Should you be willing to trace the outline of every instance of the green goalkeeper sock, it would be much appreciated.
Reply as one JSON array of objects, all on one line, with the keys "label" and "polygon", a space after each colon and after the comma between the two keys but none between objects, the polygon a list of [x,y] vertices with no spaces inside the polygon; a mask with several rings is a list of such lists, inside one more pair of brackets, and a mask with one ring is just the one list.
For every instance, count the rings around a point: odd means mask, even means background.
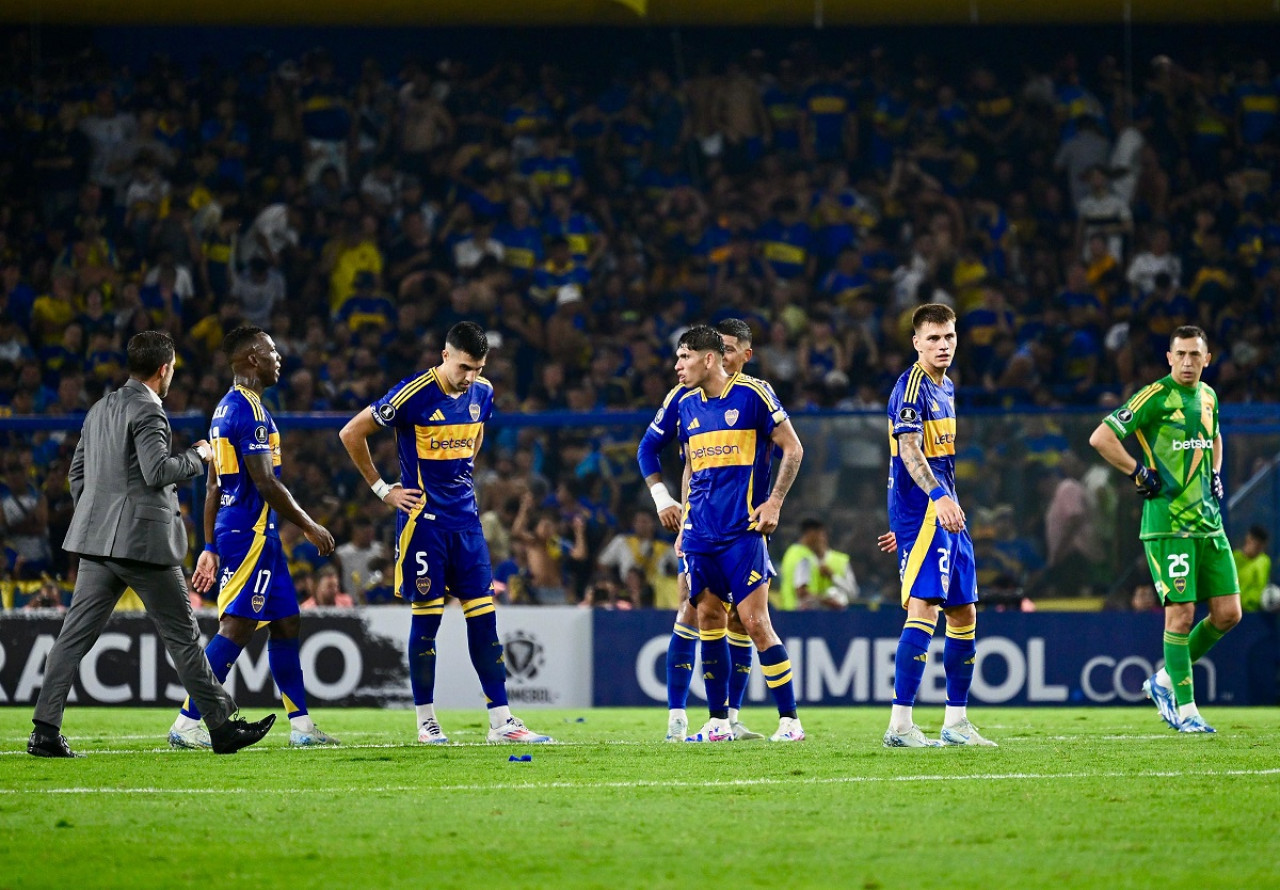
[{"label": "green goalkeeper sock", "polygon": [[1193,664],[1199,661],[1216,643],[1222,639],[1226,632],[1217,629],[1206,616],[1191,631],[1188,642],[1190,662]]},{"label": "green goalkeeper sock", "polygon": [[1164,635],[1163,649],[1165,660],[1165,668],[1171,679],[1177,704],[1181,706],[1193,703],[1194,699],[1191,660],[1189,652],[1189,635],[1165,630]]}]

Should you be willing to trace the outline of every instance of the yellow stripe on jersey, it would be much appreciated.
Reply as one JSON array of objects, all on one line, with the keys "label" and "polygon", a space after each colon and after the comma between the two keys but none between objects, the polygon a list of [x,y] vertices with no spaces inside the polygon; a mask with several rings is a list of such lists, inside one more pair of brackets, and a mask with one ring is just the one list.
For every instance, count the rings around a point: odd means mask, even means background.
[{"label": "yellow stripe on jersey", "polygon": [[218,613],[220,618],[225,610],[243,589],[258,563],[265,545],[265,535],[256,534],[245,557],[237,569],[222,587],[219,592],[218,599]]},{"label": "yellow stripe on jersey", "polygon": [[1135,433],[1137,440],[1144,454],[1145,458],[1144,465],[1150,468],[1154,468],[1156,464],[1154,456],[1150,446],[1141,430],[1137,430]]},{"label": "yellow stripe on jersey", "polygon": [[1152,397],[1164,389],[1158,382],[1150,385],[1139,393],[1130,401],[1129,410],[1136,413],[1139,408]]},{"label": "yellow stripe on jersey", "polygon": [[483,596],[463,601],[462,608],[465,619],[470,619],[482,616],[496,611],[492,596]]},{"label": "yellow stripe on jersey", "polygon": [[915,402],[919,395],[919,389],[924,377],[924,370],[918,363],[912,367],[906,388],[904,394],[904,402],[909,404]]},{"label": "yellow stripe on jersey", "polygon": [[972,623],[968,625],[953,627],[948,624],[945,634],[948,637],[961,640],[971,640],[976,638],[976,623]]},{"label": "yellow stripe on jersey", "polygon": [[923,452],[926,458],[949,456],[955,455],[956,421],[955,416],[933,420],[926,420],[923,424]]},{"label": "yellow stripe on jersey", "polygon": [[216,470],[219,476],[239,473],[239,462],[237,453],[231,441],[219,436],[214,438],[212,443],[214,452],[213,458]]},{"label": "yellow stripe on jersey", "polygon": [[920,531],[909,553],[902,577],[901,588],[901,600],[903,608],[906,608],[910,597],[910,592],[926,556],[930,551],[936,528],[936,502],[931,500],[926,509]]},{"label": "yellow stripe on jersey", "polygon": [[281,466],[282,462],[281,441],[279,432],[269,434],[268,439],[268,443],[271,450],[271,461],[273,467]]},{"label": "yellow stripe on jersey", "polygon": [[761,382],[749,377],[743,377],[740,382],[757,393],[765,403],[771,414],[781,408],[780,403],[771,395],[766,387]]},{"label": "yellow stripe on jersey", "polygon": [[750,466],[755,462],[756,439],[757,431],[753,430],[725,430],[700,433],[689,437],[687,445],[687,457],[694,472],[715,467]]},{"label": "yellow stripe on jersey", "polygon": [[683,387],[678,385],[671,389],[663,400],[662,405],[664,409],[668,407],[675,395],[683,389]]},{"label": "yellow stripe on jersey", "polygon": [[261,512],[253,527],[254,534],[261,535],[265,534],[270,508],[269,504],[264,501]]},{"label": "yellow stripe on jersey", "polygon": [[422,460],[447,460],[471,458],[475,454],[477,438],[482,425],[478,423],[432,426],[415,426],[417,457]]},{"label": "yellow stripe on jersey", "polygon": [[242,386],[236,385],[235,390],[243,395],[253,411],[254,419],[261,424],[265,419],[265,414],[259,398],[256,393]]},{"label": "yellow stripe on jersey", "polygon": [[435,370],[433,369],[420,375],[400,390],[396,395],[391,398],[390,403],[397,409],[401,408],[416,393],[435,379]]}]

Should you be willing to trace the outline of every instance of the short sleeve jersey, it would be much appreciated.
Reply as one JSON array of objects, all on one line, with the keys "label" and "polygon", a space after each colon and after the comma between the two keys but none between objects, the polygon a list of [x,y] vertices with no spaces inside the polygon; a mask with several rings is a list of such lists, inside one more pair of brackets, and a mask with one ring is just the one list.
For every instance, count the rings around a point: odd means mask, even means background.
[{"label": "short sleeve jersey", "polygon": [[380,426],[396,430],[401,482],[405,487],[422,490],[425,504],[420,515],[444,528],[459,530],[478,526],[479,517],[473,479],[475,453],[484,423],[493,415],[493,389],[488,380],[480,376],[467,390],[456,396],[447,395],[438,379],[436,369],[401,380],[371,406],[374,419]]},{"label": "short sleeve jersey", "polygon": [[955,448],[957,425],[952,381],[944,376],[941,383],[935,383],[918,362],[898,378],[888,403],[890,454],[890,474],[888,482],[888,505],[890,528],[898,534],[914,534],[922,528],[927,516],[934,515],[929,493],[918,486],[907,470],[899,454],[898,437],[910,433],[921,433],[923,453],[935,477],[947,494],[958,502],[955,486]]},{"label": "short sleeve jersey", "polygon": [[1202,381],[1194,387],[1184,387],[1167,376],[1135,393],[1126,403],[1106,417],[1104,422],[1122,439],[1134,434],[1142,451],[1144,465],[1156,469],[1162,482],[1160,494],[1144,503],[1140,535],[1143,540],[1171,537],[1209,537],[1224,534],[1218,500],[1212,495],[1213,443],[1219,432],[1218,399],[1213,389]]},{"label": "short sleeve jersey", "polygon": [[280,437],[276,424],[255,392],[240,386],[233,386],[219,403],[214,413],[209,435],[214,454],[213,460],[218,476],[220,492],[220,502],[215,521],[215,537],[234,532],[252,532],[274,538],[278,537],[278,515],[266,503],[249,474],[244,459],[249,454],[269,454],[275,477],[280,478],[282,466]]},{"label": "short sleeve jersey", "polygon": [[752,511],[767,499],[773,446],[770,437],[775,427],[789,418],[769,383],[739,373],[732,376],[719,398],[709,398],[701,388],[687,392],[678,402],[678,433],[691,469],[690,488],[682,541],[685,552],[717,551],[734,538],[755,530]]}]

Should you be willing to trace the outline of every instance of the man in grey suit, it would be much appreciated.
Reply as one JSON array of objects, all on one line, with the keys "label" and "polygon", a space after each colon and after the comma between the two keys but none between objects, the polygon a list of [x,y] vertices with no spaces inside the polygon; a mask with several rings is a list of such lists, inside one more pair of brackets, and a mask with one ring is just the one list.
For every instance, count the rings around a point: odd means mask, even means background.
[{"label": "man in grey suit", "polygon": [[231,753],[263,739],[274,721],[275,714],[253,724],[233,717],[235,704],[212,673],[199,641],[199,632],[189,602],[180,564],[187,551],[187,535],[179,511],[175,483],[197,477],[213,452],[203,439],[178,455],[171,455],[171,428],[161,405],[173,377],[175,353],[172,337],[161,331],[144,331],[131,338],[127,347],[129,381],[94,405],[87,414],[69,474],[75,510],[63,547],[80,557],[74,595],[59,636],[48,657],[43,684],[35,708],[28,754],[47,757],[76,757],[60,732],[65,704],[81,660],[98,639],[126,587],[131,587],[143,601],[170,655],[183,685],[204,714],[215,753]]}]

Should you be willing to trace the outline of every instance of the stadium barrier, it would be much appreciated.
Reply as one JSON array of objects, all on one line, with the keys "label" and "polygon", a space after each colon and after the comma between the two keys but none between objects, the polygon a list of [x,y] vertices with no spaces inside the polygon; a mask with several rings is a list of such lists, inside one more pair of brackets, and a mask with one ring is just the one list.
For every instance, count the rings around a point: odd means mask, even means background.
[{"label": "stadium barrier", "polygon": [[[984,612],[979,619],[978,657],[971,701],[980,705],[1127,705],[1143,700],[1140,684],[1160,663],[1162,622],[1160,614]],[[517,708],[615,706],[665,707],[665,655],[673,618],[669,612],[514,606],[501,609],[498,629],[506,647],[509,697]],[[309,699],[316,709],[351,706],[394,708],[411,706],[406,652],[409,612],[401,607],[309,610],[304,623],[301,652]],[[893,695],[894,652],[901,625],[901,612],[889,609],[838,613],[784,613],[775,622],[791,656],[801,706],[888,705]],[[176,707],[185,695],[150,620],[141,614],[118,613],[81,665],[72,700],[80,704]],[[1277,614],[1251,614],[1196,667],[1197,698],[1202,704],[1265,705],[1277,703]],[[0,620],[0,705],[32,706],[41,685],[46,658],[62,622],[55,612],[6,613]],[[483,708],[482,692],[468,659],[464,620],[456,609],[447,610],[438,638],[437,703],[442,708]],[[226,682],[241,707],[273,707],[278,701],[268,667],[265,634],[257,634]],[[942,704],[944,691],[939,634],[920,692],[921,704]],[[747,691],[750,705],[772,706],[758,669]],[[216,632],[216,617],[203,612],[198,620],[205,636]],[[702,702],[702,689],[695,666],[691,708]]]}]

